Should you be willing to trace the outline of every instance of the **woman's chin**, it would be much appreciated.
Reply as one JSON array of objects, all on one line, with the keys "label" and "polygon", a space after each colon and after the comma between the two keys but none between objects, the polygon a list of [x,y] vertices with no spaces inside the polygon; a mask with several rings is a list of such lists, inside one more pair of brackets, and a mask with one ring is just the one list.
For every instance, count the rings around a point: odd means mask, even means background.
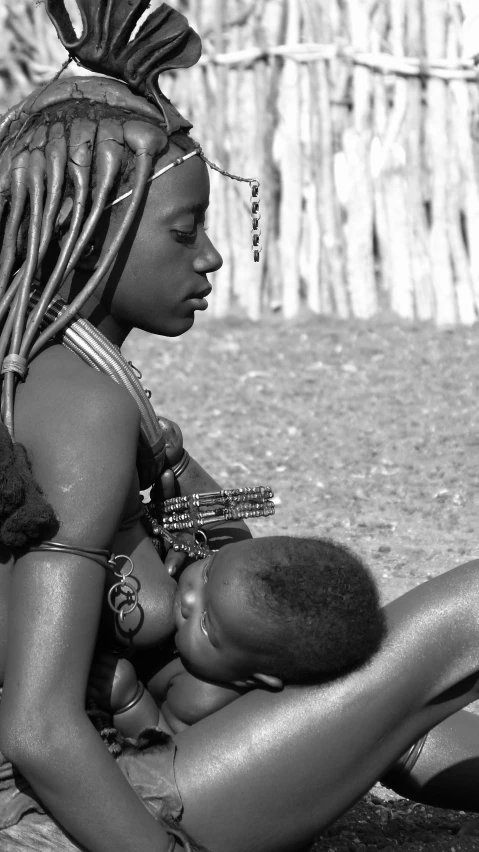
[{"label": "woman's chin", "polygon": [[167,322],[153,323],[149,323],[147,328],[143,326],[141,330],[160,336],[174,338],[182,335],[188,331],[193,326],[195,319],[194,311],[186,317],[178,318],[174,318]]}]

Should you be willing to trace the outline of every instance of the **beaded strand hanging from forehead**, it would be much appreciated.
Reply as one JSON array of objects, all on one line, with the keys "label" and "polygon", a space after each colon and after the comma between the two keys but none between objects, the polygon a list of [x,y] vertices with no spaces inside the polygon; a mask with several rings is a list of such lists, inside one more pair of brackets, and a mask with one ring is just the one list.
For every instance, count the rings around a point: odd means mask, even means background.
[{"label": "beaded strand hanging from forehead", "polygon": [[259,212],[259,182],[257,180],[250,182],[251,190],[251,210],[252,228],[251,232],[252,236],[252,248],[254,261],[259,263],[261,248],[259,241],[261,230],[259,227],[259,222],[261,215]]},{"label": "beaded strand hanging from forehead", "polygon": [[245,182],[250,185],[251,193],[250,204],[251,202],[252,236],[252,244],[253,258],[255,262],[259,262],[260,257],[260,253],[262,249],[259,243],[259,238],[261,234],[261,230],[259,230],[259,220],[262,216],[259,213],[259,188],[260,184],[258,180],[254,178],[248,178],[233,174],[218,166],[207,158],[200,148],[199,153],[204,162],[212,169],[233,180],[240,182]]},{"label": "beaded strand hanging from forehead", "polygon": [[[255,262],[259,262],[260,256],[262,249],[259,243],[259,238],[261,234],[259,227],[259,222],[261,215],[259,212],[259,188],[260,184],[257,179],[244,177],[233,174],[215,164],[206,157],[201,147],[199,145],[195,150],[183,156],[177,158],[171,163],[163,167],[149,178],[150,183],[168,171],[194,156],[197,155],[212,169],[218,172],[224,176],[236,181],[249,183],[251,191],[250,203],[251,207],[252,231],[251,229],[253,258]],[[127,191],[113,201],[104,208],[107,209],[116,205],[131,195],[131,191]]]}]

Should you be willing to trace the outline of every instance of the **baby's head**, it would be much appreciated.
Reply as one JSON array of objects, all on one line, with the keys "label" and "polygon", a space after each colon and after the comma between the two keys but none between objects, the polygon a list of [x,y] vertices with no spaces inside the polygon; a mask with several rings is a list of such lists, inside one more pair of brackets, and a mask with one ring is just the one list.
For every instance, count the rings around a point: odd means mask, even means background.
[{"label": "baby's head", "polygon": [[279,536],[245,540],[225,547],[210,557],[190,565],[179,578],[175,606],[177,630],[175,641],[185,667],[193,674],[206,680],[249,686],[259,682],[279,689],[283,683],[307,684],[363,663],[377,650],[384,634],[384,621],[374,580],[359,558],[343,546],[327,539],[309,539]]}]

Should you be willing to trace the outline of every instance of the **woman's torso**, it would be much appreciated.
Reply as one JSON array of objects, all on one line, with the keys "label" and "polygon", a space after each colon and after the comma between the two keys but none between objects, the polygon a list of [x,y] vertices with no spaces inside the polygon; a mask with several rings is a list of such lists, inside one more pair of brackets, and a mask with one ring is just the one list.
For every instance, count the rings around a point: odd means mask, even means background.
[{"label": "woman's torso", "polygon": [[[118,579],[111,570],[98,566],[98,571],[105,571],[105,585],[102,620],[100,631],[100,642],[107,647],[123,648],[125,652],[158,648],[174,631],[173,605],[176,583],[168,574],[142,523],[140,519],[128,528],[117,533],[112,544],[112,552],[117,555],[123,554],[130,557],[133,563],[133,582],[138,591],[138,606],[122,620],[108,606],[108,592]],[[3,679],[6,654],[10,579],[15,568],[13,559],[8,551],[0,549],[0,684]],[[128,519],[137,512],[140,498],[138,476],[134,472],[128,493],[125,497],[123,519]],[[63,347],[56,347],[59,358],[75,358],[73,365],[85,377],[85,369],[89,381],[94,381],[97,374],[68,352],[65,357]],[[19,409],[23,418],[28,410],[28,386],[23,391],[23,399]],[[119,606],[124,599],[121,595],[113,597]],[[21,419],[17,424],[21,436]],[[126,560],[118,560],[119,568]],[[61,528],[57,538],[61,542]],[[76,392],[72,385],[71,393]]]}]

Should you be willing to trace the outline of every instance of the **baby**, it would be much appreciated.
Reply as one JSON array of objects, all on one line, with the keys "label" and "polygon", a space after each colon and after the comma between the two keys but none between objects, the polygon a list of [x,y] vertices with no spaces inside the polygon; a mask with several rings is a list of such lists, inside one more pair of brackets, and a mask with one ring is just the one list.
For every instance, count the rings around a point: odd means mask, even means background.
[{"label": "baby", "polygon": [[154,726],[172,734],[214,712],[252,688],[282,689],[284,685],[313,683],[336,675],[366,662],[378,648],[384,633],[384,621],[374,580],[359,558],[343,546],[327,539],[311,539],[280,536],[250,539],[228,545],[209,557],[189,565],[179,577],[175,605],[176,633],[174,638],[178,655],[163,663],[148,681],[148,691],[139,682],[131,662],[112,656],[103,656],[92,672],[89,694],[99,706],[113,714],[114,724],[126,737],[137,737],[143,728]]}]

